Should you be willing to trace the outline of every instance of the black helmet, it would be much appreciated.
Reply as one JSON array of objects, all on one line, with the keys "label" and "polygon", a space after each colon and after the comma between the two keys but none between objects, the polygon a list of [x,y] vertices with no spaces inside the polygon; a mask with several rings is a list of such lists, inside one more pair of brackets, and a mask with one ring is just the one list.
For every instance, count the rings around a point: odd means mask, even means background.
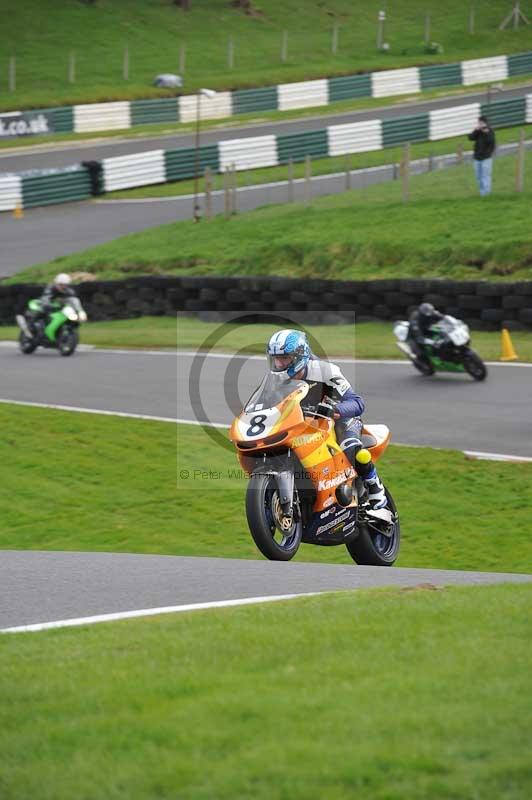
[{"label": "black helmet", "polygon": [[420,305],[418,310],[420,317],[428,320],[432,318],[437,315],[435,307],[431,303],[425,302]]}]

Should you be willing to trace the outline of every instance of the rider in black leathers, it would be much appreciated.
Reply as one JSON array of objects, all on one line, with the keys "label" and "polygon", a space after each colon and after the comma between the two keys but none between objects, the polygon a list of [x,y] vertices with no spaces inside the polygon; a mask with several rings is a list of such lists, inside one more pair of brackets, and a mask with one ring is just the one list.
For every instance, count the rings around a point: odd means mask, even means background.
[{"label": "rider in black leathers", "polygon": [[424,355],[424,343],[431,326],[442,319],[444,315],[439,312],[431,303],[424,302],[416,309],[411,313],[409,321],[409,331],[408,342],[419,358]]}]

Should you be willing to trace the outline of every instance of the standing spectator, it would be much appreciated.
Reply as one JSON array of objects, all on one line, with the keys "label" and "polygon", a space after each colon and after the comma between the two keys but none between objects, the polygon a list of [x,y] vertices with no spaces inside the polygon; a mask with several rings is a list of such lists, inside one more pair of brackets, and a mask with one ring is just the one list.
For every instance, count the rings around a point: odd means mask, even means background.
[{"label": "standing spectator", "polygon": [[496,146],[495,135],[486,118],[482,116],[478,119],[477,127],[468,135],[469,140],[474,141],[473,166],[474,164],[475,173],[481,196],[485,196],[491,192],[492,174],[493,156]]}]

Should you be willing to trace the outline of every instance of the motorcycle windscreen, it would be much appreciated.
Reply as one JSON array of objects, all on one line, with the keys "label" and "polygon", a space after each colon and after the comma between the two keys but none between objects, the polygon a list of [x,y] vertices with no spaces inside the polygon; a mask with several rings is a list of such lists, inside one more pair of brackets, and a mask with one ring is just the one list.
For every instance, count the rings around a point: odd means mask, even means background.
[{"label": "motorcycle windscreen", "polygon": [[247,413],[273,408],[298,389],[307,389],[307,385],[305,382],[287,378],[275,373],[268,372],[259,386],[252,395],[245,406],[244,411]]}]

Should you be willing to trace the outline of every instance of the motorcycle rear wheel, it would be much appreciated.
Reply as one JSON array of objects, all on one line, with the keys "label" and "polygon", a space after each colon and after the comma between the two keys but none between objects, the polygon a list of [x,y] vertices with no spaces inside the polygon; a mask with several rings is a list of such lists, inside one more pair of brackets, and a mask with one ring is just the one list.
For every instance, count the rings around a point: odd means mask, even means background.
[{"label": "motorcycle rear wheel", "polygon": [[364,519],[359,511],[359,521],[357,525],[359,532],[357,537],[351,541],[346,543],[346,547],[353,560],[359,565],[392,566],[398,556],[400,544],[400,522],[395,503],[391,494],[385,486],[385,491],[389,507],[395,518],[392,524],[392,531],[390,536],[386,536],[381,530],[379,523],[368,518]]},{"label": "motorcycle rear wheel", "polygon": [[481,358],[472,350],[468,350],[464,355],[463,364],[465,370],[475,381],[483,381],[487,375],[487,369]]},{"label": "motorcycle rear wheel", "polygon": [[33,337],[29,337],[22,330],[19,335],[19,345],[20,349],[23,354],[30,354],[34,352],[37,347],[37,343]]},{"label": "motorcycle rear wheel", "polygon": [[249,480],[246,497],[246,512],[249,528],[254,541],[261,553],[270,560],[287,561],[292,559],[298,550],[302,536],[302,521],[293,521],[290,529],[285,532],[280,531],[275,520],[274,506],[278,501],[277,488],[274,476],[266,474],[258,474],[252,476]]},{"label": "motorcycle rear wheel", "polygon": [[58,348],[62,356],[70,356],[76,349],[79,339],[79,335],[77,329],[69,326],[65,326],[61,328],[58,337]]}]

